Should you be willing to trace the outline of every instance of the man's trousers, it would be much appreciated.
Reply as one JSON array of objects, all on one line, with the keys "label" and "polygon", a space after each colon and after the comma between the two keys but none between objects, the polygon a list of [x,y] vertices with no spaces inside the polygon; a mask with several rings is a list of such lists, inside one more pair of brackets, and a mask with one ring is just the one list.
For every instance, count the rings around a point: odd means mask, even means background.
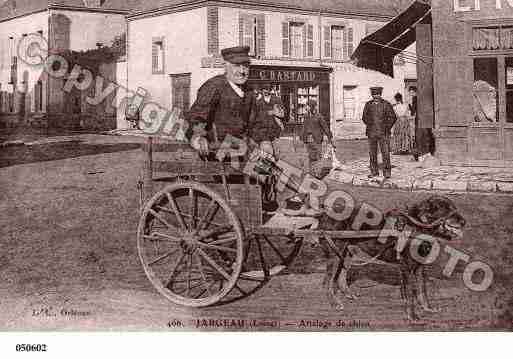
[{"label": "man's trousers", "polygon": [[388,136],[378,138],[374,137],[368,139],[369,145],[370,169],[372,175],[379,175],[378,158],[378,145],[381,152],[383,163],[383,175],[386,177],[390,177],[391,173],[390,145],[390,137]]}]

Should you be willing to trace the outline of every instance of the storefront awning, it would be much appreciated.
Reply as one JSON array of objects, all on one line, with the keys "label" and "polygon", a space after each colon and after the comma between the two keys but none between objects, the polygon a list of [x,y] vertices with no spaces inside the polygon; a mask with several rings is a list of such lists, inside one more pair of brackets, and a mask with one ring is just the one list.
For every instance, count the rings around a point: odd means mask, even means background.
[{"label": "storefront awning", "polygon": [[407,9],[384,26],[363,39],[360,44],[351,57],[352,60],[355,61],[357,66],[378,71],[393,77],[393,61],[395,56],[402,51],[415,42],[416,36],[415,29],[415,25],[427,17],[430,13],[431,8],[427,1],[416,0]]}]

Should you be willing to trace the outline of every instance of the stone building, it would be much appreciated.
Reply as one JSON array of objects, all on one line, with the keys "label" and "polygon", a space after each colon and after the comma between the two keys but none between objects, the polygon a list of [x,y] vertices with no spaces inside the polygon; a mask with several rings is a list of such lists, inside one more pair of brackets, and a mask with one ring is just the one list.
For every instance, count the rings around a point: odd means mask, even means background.
[{"label": "stone building", "polygon": [[[9,126],[24,123],[39,123],[45,126],[70,127],[75,128],[83,127],[89,116],[101,127],[115,127],[115,113],[113,108],[91,108],[83,101],[84,95],[78,91],[67,93],[62,90],[65,79],[50,78],[43,70],[42,66],[33,67],[19,60],[18,46],[24,37],[37,34],[45,39],[50,53],[82,54],[95,49],[110,46],[116,38],[120,38],[126,31],[125,16],[134,5],[135,0],[54,0],[50,1],[34,0],[8,0],[0,6],[0,124]],[[117,63],[101,65],[101,69],[108,78],[116,79]],[[98,69],[102,60],[98,59]]]},{"label": "stone building", "polygon": [[[376,71],[362,69],[353,65],[349,58],[361,39],[390,21],[398,12],[383,1],[371,0],[282,0],[270,2],[262,1],[179,1],[150,0],[141,2],[127,18],[127,87],[131,89],[144,88],[149,95],[148,99],[168,109],[177,108],[185,110],[190,106],[200,85],[209,78],[222,72],[221,48],[247,44],[251,48],[252,62],[249,85],[255,88],[269,84],[285,103],[290,131],[301,123],[305,104],[308,99],[315,99],[337,135],[344,137],[363,137],[365,131],[360,117],[363,105],[370,97],[369,86],[383,85],[385,98],[391,99],[396,92],[405,93],[405,88],[416,81],[415,55],[397,56],[394,67],[395,78]],[[121,115],[118,119],[118,127],[125,128],[130,126]],[[414,52],[414,47],[407,50]]]}]

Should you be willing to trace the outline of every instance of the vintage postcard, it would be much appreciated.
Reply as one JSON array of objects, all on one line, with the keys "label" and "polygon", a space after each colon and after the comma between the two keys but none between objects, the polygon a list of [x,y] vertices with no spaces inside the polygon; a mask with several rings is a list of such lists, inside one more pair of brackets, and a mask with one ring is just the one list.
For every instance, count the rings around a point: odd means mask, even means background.
[{"label": "vintage postcard", "polygon": [[[173,1],[156,0],[24,1],[0,1],[0,314],[1,332],[37,331],[340,332],[409,331],[510,331],[513,327],[513,4],[512,0],[335,0]],[[20,343],[16,351],[45,351],[44,343]]]}]

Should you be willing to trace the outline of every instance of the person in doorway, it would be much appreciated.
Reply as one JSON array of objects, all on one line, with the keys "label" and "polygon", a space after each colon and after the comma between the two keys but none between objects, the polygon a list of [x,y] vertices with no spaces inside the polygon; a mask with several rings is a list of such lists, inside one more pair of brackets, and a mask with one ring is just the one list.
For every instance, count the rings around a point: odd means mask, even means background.
[{"label": "person in doorway", "polygon": [[414,119],[414,142],[413,157],[415,161],[419,161],[419,158],[429,153],[434,156],[435,147],[433,134],[431,128],[424,128],[419,125],[418,103],[417,92],[417,88],[414,86],[409,87],[411,99],[411,103],[409,107],[410,109],[411,115]]},{"label": "person in doorway", "polygon": [[382,98],[383,87],[370,87],[372,99],[365,104],[363,112],[362,120],[366,126],[366,133],[369,143],[370,171],[369,179],[379,176],[378,157],[378,145],[381,151],[383,163],[383,174],[385,179],[389,179],[391,176],[390,141],[391,130],[397,120],[395,112],[391,104]]},{"label": "person in doorway", "polygon": [[392,132],[391,145],[391,149],[394,154],[406,154],[411,153],[413,146],[413,122],[409,114],[408,107],[403,102],[403,96],[398,92],[394,97],[396,103],[393,106],[397,117],[397,121],[394,126]]}]

